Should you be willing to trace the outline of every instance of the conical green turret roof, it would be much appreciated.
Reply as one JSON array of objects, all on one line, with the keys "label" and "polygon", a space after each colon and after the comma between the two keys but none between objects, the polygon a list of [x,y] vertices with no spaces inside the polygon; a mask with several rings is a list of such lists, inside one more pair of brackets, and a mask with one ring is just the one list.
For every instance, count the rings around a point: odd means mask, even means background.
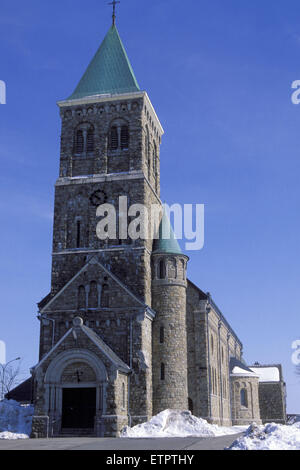
[{"label": "conical green turret roof", "polygon": [[182,254],[182,251],[176,238],[175,237],[173,230],[171,226],[170,221],[167,215],[164,211],[160,225],[159,230],[159,238],[154,240],[153,249],[153,254],[159,253],[166,254]]},{"label": "conical green turret roof", "polygon": [[117,29],[114,24],[108,32],[100,47],[91,62],[73,94],[68,99],[70,100],[83,98],[89,96],[105,94],[120,94],[140,91],[140,89]]}]

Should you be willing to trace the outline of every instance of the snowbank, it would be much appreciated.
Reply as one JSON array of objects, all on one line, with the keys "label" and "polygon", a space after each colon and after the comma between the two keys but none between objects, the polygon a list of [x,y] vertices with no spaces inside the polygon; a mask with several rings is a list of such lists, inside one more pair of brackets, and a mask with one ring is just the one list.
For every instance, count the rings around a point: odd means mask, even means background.
[{"label": "snowbank", "polygon": [[244,436],[235,441],[229,449],[230,450],[300,450],[300,422],[289,426],[287,425],[281,425],[272,423],[264,426],[258,426],[254,424],[249,427]]},{"label": "snowbank", "polygon": [[191,436],[200,437],[219,436],[223,435],[236,434],[245,430],[248,427],[221,427],[209,424],[206,420],[193,416],[190,411],[165,410],[152,418],[150,421],[133,427],[125,427],[121,433],[121,437],[126,438],[146,438],[169,437],[187,437]]},{"label": "snowbank", "polygon": [[0,439],[25,439],[29,437],[31,432],[32,422],[32,418],[34,411],[33,406],[29,405],[23,405],[13,400],[5,400],[0,402]]}]

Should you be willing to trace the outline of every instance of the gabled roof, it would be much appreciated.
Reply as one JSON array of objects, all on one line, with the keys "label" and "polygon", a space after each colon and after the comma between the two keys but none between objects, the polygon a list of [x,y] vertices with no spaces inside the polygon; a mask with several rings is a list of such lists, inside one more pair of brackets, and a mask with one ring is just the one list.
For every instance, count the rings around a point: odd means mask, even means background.
[{"label": "gabled roof", "polygon": [[5,396],[6,399],[14,400],[20,403],[30,403],[32,399],[32,390],[33,382],[32,377],[30,377],[17,386],[8,393]]},{"label": "gabled roof", "polygon": [[182,254],[182,251],[176,238],[175,237],[173,230],[171,226],[170,221],[167,215],[164,211],[160,225],[159,230],[158,239],[155,239],[153,245],[153,254],[159,254],[157,253],[168,254]]},{"label": "gabled roof", "polygon": [[51,292],[49,293],[37,304],[39,309],[40,310],[50,302],[50,301],[54,296],[55,295]]},{"label": "gabled roof", "polygon": [[83,76],[73,94],[67,100],[74,100],[89,96],[107,94],[121,94],[141,91],[140,89],[117,29],[114,24],[110,29]]},{"label": "gabled roof", "polygon": [[117,354],[103,341],[94,331],[87,327],[82,324],[78,326],[70,328],[66,333],[53,347],[42,359],[33,369],[35,370],[43,364],[49,357],[65,340],[71,333],[80,330],[89,337],[89,338],[99,349],[117,369],[123,371],[121,372],[130,373],[131,370],[129,366],[117,356]]},{"label": "gabled roof", "polygon": [[281,365],[276,364],[272,365],[259,365],[257,364],[252,367],[253,366],[250,366],[251,370],[259,376],[259,382],[280,382],[282,379]]},{"label": "gabled roof", "polygon": [[242,343],[235,332],[226,319],[221,311],[213,300],[210,293],[205,293],[195,284],[189,279],[188,280],[188,288],[189,286],[195,289],[199,292],[199,300],[207,300],[212,308],[219,317],[219,318],[228,329],[230,333],[242,347]]},{"label": "gabled roof", "polygon": [[199,295],[199,300],[208,300],[209,298],[208,294],[204,293],[200,288],[189,279],[187,279],[188,286],[190,286],[198,291]]},{"label": "gabled roof", "polygon": [[62,294],[81,274],[81,273],[85,271],[87,267],[91,264],[95,265],[96,264],[112,279],[140,306],[144,308],[151,317],[155,318],[155,312],[146,304],[134,294],[131,291],[123,282],[106,268],[96,257],[92,257],[76,274],[75,276],[68,281],[62,289],[55,294],[48,294],[38,305],[40,309],[40,313],[42,313]]},{"label": "gabled roof", "polygon": [[230,362],[230,375],[233,376],[243,376],[258,377],[258,375],[254,372],[244,363],[236,358],[231,357]]},{"label": "gabled roof", "polygon": [[106,355],[109,359],[117,368],[126,372],[130,372],[130,369],[128,365],[120,359],[117,355],[93,330],[88,327],[83,325],[81,328],[83,332],[85,332],[87,335],[102,352],[105,356]]}]

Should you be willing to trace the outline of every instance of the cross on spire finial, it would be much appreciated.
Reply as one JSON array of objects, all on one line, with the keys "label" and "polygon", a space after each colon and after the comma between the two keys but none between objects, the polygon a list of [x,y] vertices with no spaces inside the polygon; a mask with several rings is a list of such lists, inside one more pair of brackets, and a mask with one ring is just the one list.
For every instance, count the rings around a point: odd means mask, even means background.
[{"label": "cross on spire finial", "polygon": [[113,6],[113,13],[112,17],[113,21],[113,26],[115,25],[116,19],[116,5],[121,3],[120,2],[120,1],[113,0],[111,3],[108,4]]}]

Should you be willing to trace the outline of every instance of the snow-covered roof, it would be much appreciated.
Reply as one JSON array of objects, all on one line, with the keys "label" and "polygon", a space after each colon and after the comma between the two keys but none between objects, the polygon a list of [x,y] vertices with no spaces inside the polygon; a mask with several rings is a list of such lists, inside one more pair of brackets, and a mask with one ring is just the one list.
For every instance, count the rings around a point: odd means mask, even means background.
[{"label": "snow-covered roof", "polygon": [[246,369],[238,367],[234,367],[232,370],[231,374],[237,375],[250,376],[255,376],[258,375],[254,373],[254,372],[246,370]]},{"label": "snow-covered roof", "polygon": [[230,362],[230,372],[231,376],[236,375],[234,376],[239,376],[258,377],[258,375],[241,361],[236,358],[231,357]]},{"label": "snow-covered roof", "polygon": [[280,382],[280,372],[278,367],[274,366],[270,366],[268,367],[251,367],[252,371],[259,376],[259,382]]}]

